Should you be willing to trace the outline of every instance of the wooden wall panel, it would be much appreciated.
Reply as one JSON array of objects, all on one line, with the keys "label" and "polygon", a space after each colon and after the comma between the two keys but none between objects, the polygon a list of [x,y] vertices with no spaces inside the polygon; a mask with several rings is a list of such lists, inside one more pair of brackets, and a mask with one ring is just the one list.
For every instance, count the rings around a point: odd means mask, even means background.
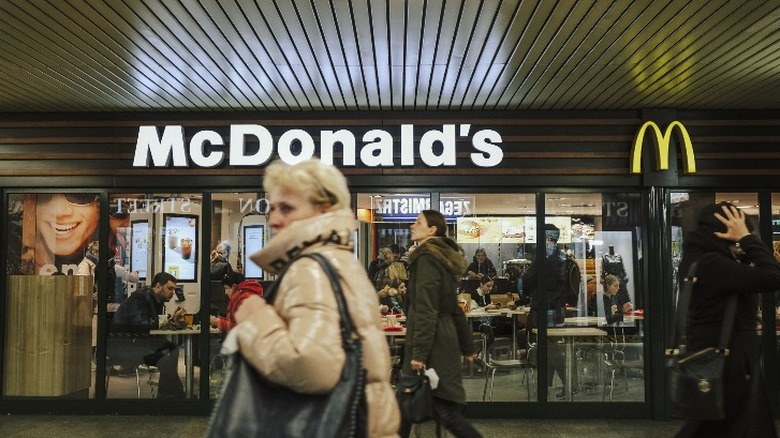
[{"label": "wooden wall panel", "polygon": [[[362,134],[375,127],[390,132],[395,140],[396,167],[372,168],[361,165],[341,168],[352,184],[392,187],[440,185],[455,189],[485,186],[511,188],[547,186],[601,186],[640,187],[653,183],[643,175],[629,175],[629,158],[635,134],[643,121],[643,113],[635,111],[604,111],[586,112],[564,111],[498,112],[371,112],[291,114],[279,113],[163,114],[93,114],[14,116],[0,121],[0,186],[23,187],[43,183],[58,187],[92,187],[123,188],[135,186],[220,187],[239,185],[260,186],[263,167],[179,168],[133,168],[132,163],[138,129],[142,125],[184,125],[186,138],[203,129],[216,130],[227,142],[230,124],[257,122],[270,130],[276,141],[281,134],[292,128],[304,129],[312,135],[318,146],[320,130],[347,128],[357,136],[359,150]],[[693,143],[699,171],[693,175],[676,174],[672,184],[684,186],[746,184],[772,184],[780,162],[780,112],[670,112],[687,127]],[[469,137],[457,137],[457,167],[428,167],[417,158],[413,167],[400,167],[400,126],[407,123],[415,125],[415,146],[425,131],[441,128],[443,124],[471,124],[470,134],[489,127],[502,135],[503,161],[496,167],[484,169],[470,163],[469,154],[473,151]],[[645,142],[645,149],[655,147],[651,139]],[[32,182],[28,177],[42,177],[43,181]],[[336,163],[343,159],[337,151]]]}]

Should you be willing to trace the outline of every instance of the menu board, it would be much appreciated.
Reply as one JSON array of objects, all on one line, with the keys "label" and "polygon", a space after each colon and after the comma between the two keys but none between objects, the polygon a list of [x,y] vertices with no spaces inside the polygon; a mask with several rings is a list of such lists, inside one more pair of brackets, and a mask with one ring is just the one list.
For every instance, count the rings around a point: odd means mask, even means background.
[{"label": "menu board", "polygon": [[472,217],[468,218],[457,218],[457,239],[458,243],[477,243],[481,244],[492,243],[525,243],[529,236],[525,217]]},{"label": "menu board", "polygon": [[145,220],[131,221],[130,252],[130,271],[138,272],[139,280],[145,280],[147,275],[149,248],[149,222]]},{"label": "menu board", "polygon": [[243,227],[243,256],[244,274],[246,278],[257,279],[262,279],[263,275],[263,271],[261,267],[253,262],[249,257],[264,247],[264,225],[248,225]]},{"label": "menu board", "polygon": [[198,228],[197,217],[193,215],[164,214],[163,219],[164,223],[163,238],[163,270],[171,274],[181,282],[197,282],[197,240]]}]

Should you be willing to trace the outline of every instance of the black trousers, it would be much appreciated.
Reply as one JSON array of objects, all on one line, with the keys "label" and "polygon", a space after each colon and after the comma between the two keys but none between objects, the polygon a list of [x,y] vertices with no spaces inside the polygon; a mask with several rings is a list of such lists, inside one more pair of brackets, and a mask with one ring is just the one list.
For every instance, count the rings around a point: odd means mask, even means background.
[{"label": "black trousers", "polygon": [[[433,397],[434,408],[436,415],[436,433],[437,437],[441,437],[441,428],[442,426],[458,438],[481,438],[482,436],[463,415],[466,406],[462,404]],[[412,425],[406,418],[402,418],[401,425],[399,433],[402,438],[408,438],[410,434]]]},{"label": "black trousers", "polygon": [[109,339],[108,347],[109,365],[120,365],[128,371],[134,370],[136,366],[142,363],[149,365],[157,366],[160,374],[159,381],[158,398],[184,398],[185,394],[182,382],[178,374],[178,361],[181,348],[176,344],[156,338],[121,338]]}]

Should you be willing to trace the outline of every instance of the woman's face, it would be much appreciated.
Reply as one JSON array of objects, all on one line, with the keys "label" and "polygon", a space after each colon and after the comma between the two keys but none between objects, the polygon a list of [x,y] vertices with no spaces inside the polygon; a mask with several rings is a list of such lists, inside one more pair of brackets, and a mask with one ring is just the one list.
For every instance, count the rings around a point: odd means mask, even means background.
[{"label": "woman's face", "polygon": [[233,286],[223,285],[224,292],[227,297],[231,297],[232,293],[233,295],[234,287],[236,286]]},{"label": "woman's face", "polygon": [[479,263],[483,263],[486,259],[487,257],[485,252],[479,252],[475,254],[476,258]]},{"label": "woman's face", "polygon": [[618,282],[614,282],[607,286],[606,293],[610,296],[616,295],[620,288],[620,283]]},{"label": "woman's face", "polygon": [[436,227],[429,227],[426,219],[424,215],[420,213],[414,223],[410,226],[411,234],[411,240],[419,244],[423,243],[435,235]]},{"label": "woman's face", "polygon": [[99,220],[99,207],[95,195],[74,195],[55,194],[51,195],[39,195],[36,210],[36,219],[38,232],[41,239],[49,249],[57,256],[68,256],[83,250],[85,243],[95,236]]},{"label": "woman's face", "polygon": [[276,188],[270,192],[268,197],[270,205],[268,220],[268,224],[274,233],[279,232],[291,224],[297,221],[310,218],[322,214],[326,212],[329,205],[316,205],[310,202],[304,194],[288,190],[284,188]]}]

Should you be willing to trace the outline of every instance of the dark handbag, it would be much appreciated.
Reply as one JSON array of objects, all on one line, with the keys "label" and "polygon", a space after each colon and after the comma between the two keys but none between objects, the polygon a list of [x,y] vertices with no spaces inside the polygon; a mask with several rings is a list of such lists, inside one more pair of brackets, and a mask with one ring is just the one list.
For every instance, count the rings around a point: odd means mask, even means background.
[{"label": "dark handbag", "polygon": [[[359,339],[352,339],[354,329],[339,282],[330,264],[319,253],[300,256],[313,258],[320,264],[328,276],[338,304],[341,320],[341,334],[346,357],[340,380],[332,392],[322,395],[301,394],[268,381],[253,369],[239,353],[235,353],[229,362],[234,365],[229,371],[219,399],[212,414],[207,437],[317,437],[321,438],[342,437],[360,437],[367,436],[365,390],[366,373],[362,365],[362,345]],[[273,299],[276,285],[280,284],[282,273],[265,297]]]},{"label": "dark handbag", "polygon": [[398,384],[397,396],[397,400],[403,417],[412,423],[421,423],[435,419],[432,390],[428,376],[424,374],[413,374],[411,375],[402,375]]},{"label": "dark handbag", "polygon": [[690,268],[679,297],[675,320],[671,330],[671,347],[666,350],[667,387],[669,396],[669,412],[672,417],[688,420],[724,420],[725,381],[724,369],[729,351],[728,346],[736,310],[736,295],[729,296],[718,346],[706,348],[690,353],[686,351],[686,337],[685,332],[687,315],[693,288],[697,280],[696,273],[697,262],[693,262]]}]

